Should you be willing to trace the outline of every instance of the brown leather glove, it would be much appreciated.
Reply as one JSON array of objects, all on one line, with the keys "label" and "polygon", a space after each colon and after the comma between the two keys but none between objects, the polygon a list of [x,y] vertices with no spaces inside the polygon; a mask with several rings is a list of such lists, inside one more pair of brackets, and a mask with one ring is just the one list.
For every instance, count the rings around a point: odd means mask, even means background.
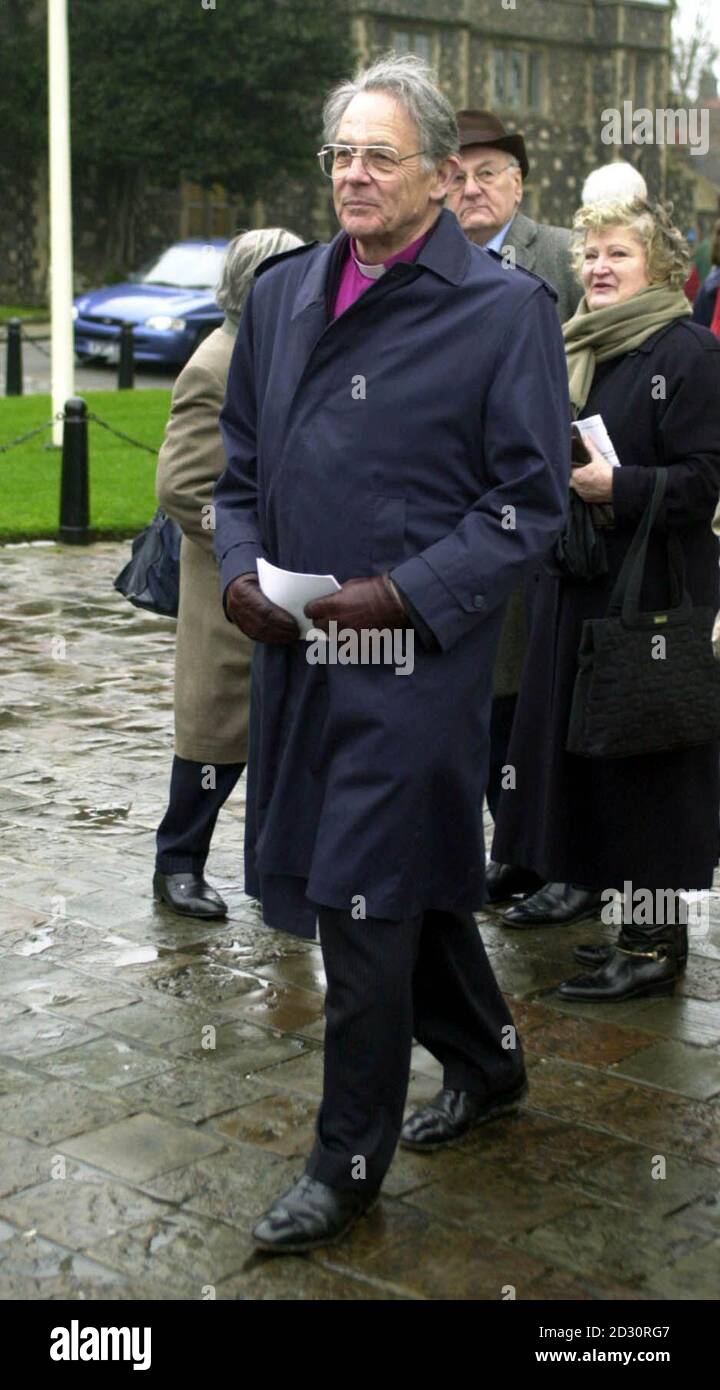
[{"label": "brown leather glove", "polygon": [[343,628],[352,630],[392,628],[410,628],[412,623],[395,587],[387,574],[367,578],[357,578],[346,581],[339,591],[309,602],[304,611],[317,629],[327,632],[329,621],[335,620],[339,630]]},{"label": "brown leather glove", "polygon": [[257,574],[251,571],[239,576],[228,585],[225,595],[225,608],[228,616],[247,637],[263,643],[289,643],[299,640],[300,632],[295,619],[285,610],[268,599],[261,591]]}]

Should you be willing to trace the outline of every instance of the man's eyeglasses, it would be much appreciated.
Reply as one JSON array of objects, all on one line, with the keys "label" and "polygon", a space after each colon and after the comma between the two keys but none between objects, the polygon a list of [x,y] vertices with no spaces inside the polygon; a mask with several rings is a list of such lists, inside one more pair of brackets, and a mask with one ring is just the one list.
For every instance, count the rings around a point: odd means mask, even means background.
[{"label": "man's eyeglasses", "polygon": [[453,180],[451,186],[455,189],[464,189],[471,177],[479,187],[490,187],[504,171],[517,166],[511,162],[495,170],[488,168],[467,172],[463,170],[459,171]]},{"label": "man's eyeglasses", "polygon": [[380,179],[391,177],[405,160],[411,159],[427,152],[422,150],[402,156],[392,147],[379,145],[353,146],[341,144],[327,144],[318,153],[318,158],[323,174],[331,179],[348,172],[355,157],[359,157],[366,172],[373,177]]}]

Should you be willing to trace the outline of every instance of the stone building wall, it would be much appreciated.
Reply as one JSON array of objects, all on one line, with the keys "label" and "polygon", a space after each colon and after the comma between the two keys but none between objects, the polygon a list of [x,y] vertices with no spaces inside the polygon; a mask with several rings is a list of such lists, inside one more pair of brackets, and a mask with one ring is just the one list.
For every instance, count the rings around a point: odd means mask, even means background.
[{"label": "stone building wall", "polygon": [[[579,201],[583,181],[592,168],[616,158],[627,158],[643,172],[652,195],[664,198],[668,190],[667,148],[662,145],[607,145],[602,140],[602,112],[631,100],[633,105],[666,106],[669,83],[670,10],[668,6],[623,0],[516,0],[515,8],[504,9],[499,0],[348,0],[360,55],[366,61],[394,46],[398,33],[437,67],[442,85],[455,105],[496,109],[509,129],[523,131],[531,165],[523,206],[534,218],[567,226]],[[495,101],[492,68],[495,49],[536,55],[538,66],[538,99],[535,108],[510,109]],[[337,227],[327,197],[318,193],[312,216],[307,205],[290,198],[290,214],[304,234],[326,237]],[[684,188],[683,214],[689,217],[692,207]],[[267,202],[264,210],[275,212],[276,205]]]},{"label": "stone building wall", "polygon": [[[664,197],[668,189],[668,151],[664,145],[609,146],[603,143],[601,112],[610,107],[622,110],[623,100],[654,108],[668,105],[670,10],[666,5],[638,0],[516,0],[515,8],[505,8],[500,0],[343,0],[360,58],[371,58],[401,40],[429,57],[438,68],[441,83],[455,105],[497,109],[510,130],[523,130],[531,166],[523,207],[538,219],[567,226],[578,203],[583,180],[592,168],[615,157],[630,158],[646,176],[652,194]],[[182,233],[185,223],[181,195],[155,189],[146,190],[133,246],[120,253],[112,235],[112,215],[99,171],[83,170],[76,174],[73,205],[78,287],[123,273]],[[43,173],[34,170],[23,187],[14,182],[0,205],[0,291],[1,297],[34,302],[44,300],[47,274],[47,220],[39,211]],[[323,182],[314,159],[314,135],[308,133],[308,178],[285,186],[248,206],[239,197],[231,211],[234,231],[257,225],[286,225],[305,238],[326,238],[336,230],[329,184]],[[523,54],[525,105],[513,110],[494,99],[493,68],[495,50]],[[683,188],[683,217],[691,217],[689,188],[670,171],[670,185]]]}]

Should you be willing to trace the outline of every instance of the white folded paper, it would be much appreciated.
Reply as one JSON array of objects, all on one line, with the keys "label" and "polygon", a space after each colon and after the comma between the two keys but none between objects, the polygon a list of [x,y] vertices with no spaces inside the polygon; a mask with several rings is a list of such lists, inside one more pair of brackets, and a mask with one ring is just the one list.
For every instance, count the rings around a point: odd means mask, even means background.
[{"label": "white folded paper", "polygon": [[333,575],[320,575],[292,572],[276,567],[261,557],[257,559],[258,578],[261,590],[270,600],[286,610],[295,618],[300,629],[301,637],[307,637],[310,631],[314,631],[312,621],[304,612],[305,604],[339,590],[341,586]]},{"label": "white folded paper", "polygon": [[602,417],[600,414],[590,417],[579,419],[577,423],[583,436],[589,437],[594,445],[603,455],[606,461],[614,467],[621,466],[618,458]]}]

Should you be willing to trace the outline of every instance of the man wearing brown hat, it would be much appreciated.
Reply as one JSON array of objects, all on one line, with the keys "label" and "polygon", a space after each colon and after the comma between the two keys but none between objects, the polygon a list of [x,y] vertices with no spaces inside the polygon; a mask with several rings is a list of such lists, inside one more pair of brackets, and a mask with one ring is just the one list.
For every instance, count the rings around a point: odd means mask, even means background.
[{"label": "man wearing brown hat", "polygon": [[[569,252],[570,232],[563,228],[537,223],[519,210],[529,166],[523,135],[508,132],[500,119],[488,110],[463,110],[456,113],[459,127],[461,168],[445,201],[455,214],[469,240],[502,256],[509,269],[517,265],[538,275],[554,287],[557,297],[556,308],[562,323],[572,316],[583,292],[572,271]],[[509,598],[495,669],[491,729],[491,749],[487,799],[493,816],[499,799],[526,644],[524,586]],[[486,886],[491,900],[503,901],[515,892],[532,891],[539,885],[536,876],[523,869],[489,863]]]},{"label": "man wearing brown hat", "polygon": [[501,120],[490,111],[464,110],[457,113],[460,142],[460,170],[445,203],[456,215],[469,241],[504,255],[507,265],[516,264],[535,273],[552,285],[558,295],[557,308],[561,323],[572,316],[583,292],[572,271],[569,254],[570,232],[564,228],[536,223],[519,210],[529,166],[522,134],[507,132]]}]

